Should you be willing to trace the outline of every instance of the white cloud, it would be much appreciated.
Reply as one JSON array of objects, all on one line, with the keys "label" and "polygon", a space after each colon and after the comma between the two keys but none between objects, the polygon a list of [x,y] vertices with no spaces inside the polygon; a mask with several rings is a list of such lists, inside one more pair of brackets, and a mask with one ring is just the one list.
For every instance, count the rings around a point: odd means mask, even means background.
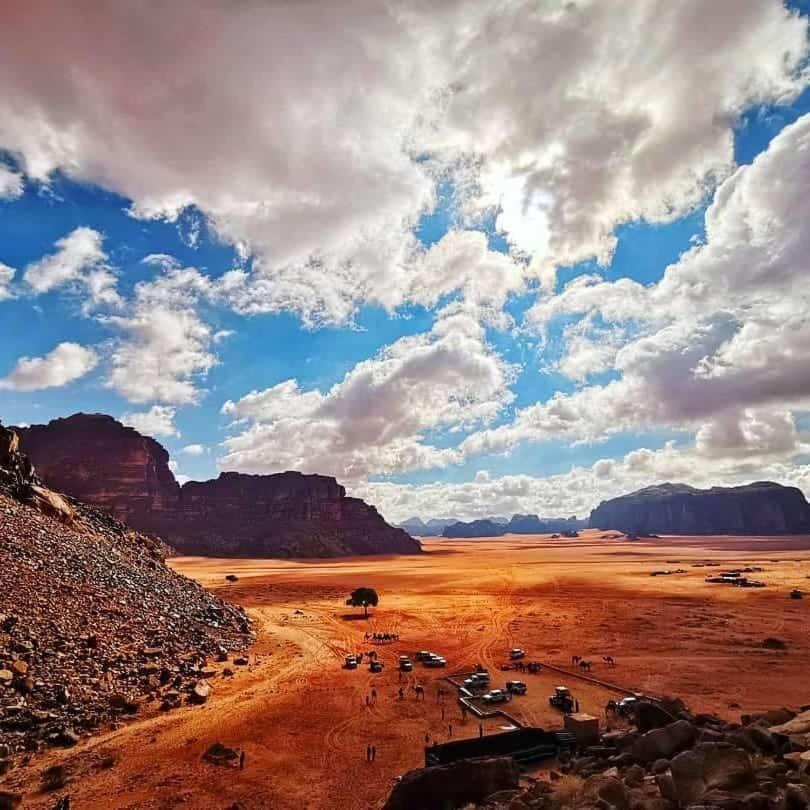
[{"label": "white cloud", "polygon": [[80,378],[95,369],[100,359],[94,350],[69,342],[62,342],[44,357],[20,357],[13,370],[4,378],[0,380],[0,388],[21,391],[31,391],[63,386]]},{"label": "white cloud", "polygon": [[223,468],[262,473],[290,469],[333,474],[341,478],[357,478],[372,472],[390,472],[445,465],[459,459],[455,450],[433,447],[425,437],[432,430],[489,423],[513,397],[509,389],[513,370],[486,344],[482,325],[464,309],[450,307],[429,333],[402,338],[374,357],[358,364],[327,392],[300,390],[296,380],[288,380],[263,391],[254,391],[236,402],[226,401],[222,413],[251,424],[224,442],[225,452],[220,464]]},{"label": "white cloud", "polygon": [[531,259],[531,273],[550,280],[553,266],[593,255],[605,262],[613,252],[615,225],[638,218],[665,222],[689,209],[733,169],[732,124],[752,104],[789,99],[804,85],[798,70],[807,49],[805,22],[775,0],[627,1],[620,10],[596,0],[545,4],[516,0],[490,5],[471,0],[436,3],[346,0],[330,3],[222,3],[177,0],[138,17],[126,4],[101,4],[78,16],[66,7],[32,8],[0,30],[0,146],[15,152],[28,176],[43,182],[56,170],[125,195],[137,216],[177,218],[186,206],[198,206],[219,235],[256,256],[251,271],[235,270],[226,280],[232,306],[245,313],[295,310],[309,323],[347,321],[364,301],[392,309],[411,299],[433,301],[452,284],[496,299],[517,284],[514,268],[487,258],[482,280],[449,257],[436,274],[425,273],[425,263],[412,234],[421,213],[434,204],[436,182],[452,170],[463,186],[461,215],[502,207],[498,222],[517,251]]},{"label": "white cloud", "polygon": [[123,302],[116,289],[116,278],[106,263],[107,256],[102,246],[102,234],[88,227],[78,227],[65,237],[57,240],[55,252],[27,266],[23,278],[35,294],[43,294],[58,288],[67,287],[88,297],[85,303],[86,309],[103,305],[117,307]]},{"label": "white cloud", "polygon": [[14,294],[10,288],[10,285],[16,274],[15,269],[1,262],[0,263],[0,301],[8,300],[14,297]]},{"label": "white cloud", "polygon": [[22,195],[24,188],[24,179],[22,175],[14,171],[4,164],[0,162],[0,201],[16,199]]},{"label": "white cloud", "polygon": [[201,456],[208,452],[208,448],[201,444],[191,444],[182,448],[180,452],[186,455],[193,456]]},{"label": "white cloud", "polygon": [[[584,277],[571,283],[558,295],[539,301],[527,319],[544,336],[551,321],[562,315],[584,315],[586,337],[591,317],[617,328],[597,350],[576,332],[560,365],[576,378],[609,367],[620,377],[602,386],[588,386],[569,395],[557,393],[550,400],[520,409],[512,423],[470,436],[461,447],[468,454],[509,449],[522,441],[558,438],[594,441],[619,431],[659,427],[692,430],[713,418],[732,426],[740,410],[773,408],[769,419],[781,420],[783,412],[810,410],[810,373],[806,361],[810,345],[810,288],[807,284],[810,235],[803,224],[810,219],[810,199],[805,192],[810,176],[810,115],[806,115],[780,133],[752,165],[739,168],[720,188],[706,215],[706,240],[669,267],[659,283],[644,287],[626,279],[611,284]],[[742,441],[746,433],[726,430],[721,434]],[[702,435],[705,441],[719,436],[720,427]]]},{"label": "white cloud", "polygon": [[218,362],[211,348],[217,337],[198,312],[198,299],[211,295],[212,283],[194,269],[167,265],[164,273],[147,282],[139,283],[125,314],[106,318],[105,322],[122,333],[111,353],[111,369],[106,384],[133,403],[157,402],[176,405],[197,403],[202,395],[199,383]]},{"label": "white cloud", "polygon": [[180,435],[174,423],[176,408],[168,406],[153,405],[147,412],[129,412],[121,415],[120,421],[124,424],[134,428],[144,435],[152,437],[176,437]]}]

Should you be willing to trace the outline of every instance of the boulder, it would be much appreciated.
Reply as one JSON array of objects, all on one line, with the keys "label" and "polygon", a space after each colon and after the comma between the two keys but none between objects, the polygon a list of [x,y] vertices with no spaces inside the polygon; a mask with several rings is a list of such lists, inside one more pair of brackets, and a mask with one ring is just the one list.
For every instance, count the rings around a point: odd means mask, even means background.
[{"label": "boulder", "polygon": [[802,712],[783,723],[771,726],[768,730],[772,733],[788,736],[806,734],[810,733],[810,710]]},{"label": "boulder", "polygon": [[784,810],[806,810],[810,805],[810,801],[806,787],[799,785],[793,784],[786,787],[784,799]]},{"label": "boulder", "polygon": [[499,791],[517,789],[519,780],[519,769],[510,757],[499,757],[473,760],[462,760],[449,764],[413,770],[406,773],[393,789],[384,806],[384,810],[444,810],[482,801],[486,797]]},{"label": "boulder", "polygon": [[695,727],[686,720],[680,720],[664,727],[652,730],[638,737],[633,744],[631,752],[635,759],[642,763],[651,763],[662,758],[670,758],[675,754],[691,746],[695,741],[697,734]]},{"label": "boulder", "polygon": [[10,791],[0,790],[0,810],[17,810],[17,808],[21,807],[22,799],[21,795]]},{"label": "boulder", "polygon": [[217,765],[229,765],[236,762],[239,757],[238,753],[233,749],[226,746],[220,742],[216,742],[207,749],[203,755],[203,759]]},{"label": "boulder", "polygon": [[211,688],[209,684],[203,681],[199,681],[194,686],[189,695],[190,702],[198,705],[203,704],[206,702],[211,692]]},{"label": "boulder", "polygon": [[658,704],[648,701],[640,701],[636,709],[636,721],[639,731],[644,732],[669,725],[677,719],[675,716]]},{"label": "boulder", "polygon": [[702,800],[707,793],[713,790],[725,791],[752,784],[754,779],[754,774],[750,757],[746,751],[728,745],[712,743],[701,743],[692,750],[682,752],[672,760],[671,769],[677,800],[685,805]]},{"label": "boulder", "polygon": [[620,779],[602,774],[592,776],[587,779],[583,787],[583,795],[586,799],[590,799],[596,803],[600,800],[616,810],[629,810],[630,804],[630,795],[626,787]]},{"label": "boulder", "polygon": [[58,790],[64,787],[67,782],[67,769],[62,765],[54,765],[49,767],[42,773],[41,780],[42,791],[51,791]]}]

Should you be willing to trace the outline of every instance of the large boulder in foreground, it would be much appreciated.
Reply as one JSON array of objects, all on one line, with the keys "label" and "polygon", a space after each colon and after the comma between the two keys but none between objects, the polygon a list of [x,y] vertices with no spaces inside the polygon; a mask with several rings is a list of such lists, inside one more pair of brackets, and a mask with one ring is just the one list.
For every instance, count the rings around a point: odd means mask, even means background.
[{"label": "large boulder in foreground", "polygon": [[591,513],[590,524],[592,528],[620,530],[634,535],[663,534],[702,535],[706,534],[759,535],[800,534],[810,532],[810,506],[799,489],[770,482],[759,482],[743,486],[728,488],[718,487],[702,490],[681,484],[664,484],[650,487],[602,503]]},{"label": "large boulder in foreground", "polygon": [[419,553],[421,545],[404,531],[390,526],[375,508],[358,499],[347,497],[344,488],[332,477],[288,472],[271,475],[248,475],[226,472],[213,481],[177,483],[169,466],[169,453],[157,442],[103,414],[80,414],[19,430],[22,445],[46,485],[105,510],[134,529],[158,535],[183,553],[213,556],[266,557],[330,557],[347,555]]},{"label": "large boulder in foreground", "polygon": [[705,794],[713,790],[729,791],[752,785],[754,781],[754,772],[749,754],[745,750],[721,743],[701,743],[691,750],[680,753],[672,760],[671,771],[676,797],[680,804],[685,805],[699,802]]},{"label": "large boulder in foreground", "polygon": [[498,791],[516,789],[519,782],[519,768],[510,757],[499,757],[459,761],[451,764],[412,770],[405,774],[393,790],[382,810],[447,810],[480,801]]},{"label": "large boulder in foreground", "polygon": [[652,763],[660,759],[669,759],[675,754],[691,746],[697,737],[697,731],[693,725],[685,720],[679,720],[661,728],[657,728],[639,736],[634,742],[631,749],[632,756],[638,761],[644,763]]}]

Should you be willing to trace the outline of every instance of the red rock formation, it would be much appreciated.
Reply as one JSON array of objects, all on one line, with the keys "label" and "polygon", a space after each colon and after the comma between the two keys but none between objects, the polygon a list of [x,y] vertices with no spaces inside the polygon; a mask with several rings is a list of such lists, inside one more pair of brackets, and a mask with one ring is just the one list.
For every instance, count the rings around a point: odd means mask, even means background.
[{"label": "red rock formation", "polygon": [[417,553],[421,547],[406,532],[389,526],[373,507],[345,495],[345,489],[330,477],[289,472],[266,476],[223,473],[215,480],[178,485],[168,465],[169,455],[159,443],[105,415],[78,415],[19,430],[23,449],[31,458],[40,476],[52,487],[107,510],[136,529],[161,535],[182,553],[221,556],[315,557],[360,554]]}]

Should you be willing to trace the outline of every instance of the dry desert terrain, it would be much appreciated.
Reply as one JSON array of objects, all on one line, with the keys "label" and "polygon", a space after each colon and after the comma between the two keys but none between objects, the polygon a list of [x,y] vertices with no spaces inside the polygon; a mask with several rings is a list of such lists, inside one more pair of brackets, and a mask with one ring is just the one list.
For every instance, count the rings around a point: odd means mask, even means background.
[{"label": "dry desert terrain", "polygon": [[[789,600],[791,588],[810,588],[810,538],[673,537],[632,541],[591,531],[574,540],[524,535],[485,540],[425,540],[423,556],[301,561],[177,558],[172,567],[247,608],[259,634],[246,667],[220,663],[235,670],[233,677],[213,677],[213,696],[205,706],[186,707],[164,714],[145,706],[142,718],[67,750],[48,753],[10,775],[11,786],[26,791],[26,808],[52,808],[55,795],[37,793],[40,775],[48,764],[66,763],[73,777],[67,789],[77,810],[104,808],[341,808],[377,808],[399,774],[423,764],[425,737],[441,741],[480,734],[478,719],[462,719],[452,688],[442,679],[481,663],[490,669],[495,687],[511,676],[528,682],[528,695],[515,698],[505,709],[520,722],[550,727],[561,724],[561,716],[547,704],[554,685],[568,685],[583,710],[602,716],[605,702],[627,690],[680,695],[694,709],[733,718],[748,710],[810,702],[806,676],[810,662],[810,599]],[[762,590],[706,584],[705,577],[740,565],[763,569],[751,575],[768,583]],[[395,667],[398,655],[428,648],[448,658],[447,670],[416,668],[402,680]],[[528,658],[558,667],[531,676],[498,672],[513,646],[525,648]],[[207,764],[201,755],[216,740],[246,753],[245,770]],[[368,620],[344,604],[349,591],[363,584],[377,589],[381,601]],[[342,669],[344,654],[376,648],[386,669],[380,674]],[[569,663],[575,653],[593,661],[592,682],[577,678]],[[371,631],[399,633],[399,642],[374,646],[363,637]],[[509,725],[504,717],[484,722],[484,733]],[[365,762],[369,743],[377,747],[377,762]],[[766,638],[780,639],[785,650],[762,645]],[[417,682],[426,688],[423,702],[411,688]],[[602,663],[603,654],[615,657],[615,667]],[[684,572],[649,576],[658,569]]]}]

